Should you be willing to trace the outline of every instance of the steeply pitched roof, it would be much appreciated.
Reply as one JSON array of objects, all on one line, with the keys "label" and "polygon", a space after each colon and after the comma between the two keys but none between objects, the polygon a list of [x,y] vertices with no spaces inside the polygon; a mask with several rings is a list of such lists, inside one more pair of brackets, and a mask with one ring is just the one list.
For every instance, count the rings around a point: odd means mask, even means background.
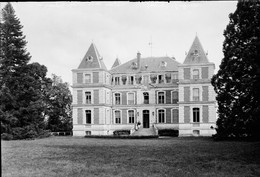
[{"label": "steeply pitched roof", "polygon": [[205,63],[209,63],[208,59],[199,40],[200,39],[196,36],[188,53],[183,64],[190,64]]},{"label": "steeply pitched roof", "polygon": [[83,58],[78,68],[79,69],[84,69],[86,68],[91,69],[89,68],[94,69],[102,69],[107,70],[107,69],[103,61],[103,59],[100,55],[95,45],[93,44],[95,43],[92,43],[89,48],[87,52]]},{"label": "steeply pitched roof", "polygon": [[121,63],[119,59],[117,57],[111,69],[117,66],[121,65]]},{"label": "steeply pitched roof", "polygon": [[116,67],[111,69],[110,72],[114,74],[115,73],[131,73],[146,72],[144,71],[150,72],[169,71],[178,71],[178,65],[181,64],[174,59],[169,57],[148,57],[146,58],[142,58],[140,59],[140,63],[141,67],[137,69],[136,69],[133,67],[137,60],[136,58],[129,61]]}]

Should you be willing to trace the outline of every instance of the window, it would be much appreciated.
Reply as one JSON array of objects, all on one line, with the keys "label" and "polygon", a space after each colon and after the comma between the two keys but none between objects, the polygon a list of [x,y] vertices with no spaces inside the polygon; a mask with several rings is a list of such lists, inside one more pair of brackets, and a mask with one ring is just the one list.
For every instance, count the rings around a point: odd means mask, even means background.
[{"label": "window", "polygon": [[126,84],[127,77],[126,76],[122,76],[122,81],[123,85],[127,85]]},{"label": "window", "polygon": [[91,83],[91,75],[89,74],[85,74],[85,83]]},{"label": "window", "polygon": [[149,76],[143,76],[143,84],[148,84],[149,82]]},{"label": "window", "polygon": [[129,85],[133,85],[134,83],[134,76],[130,76],[129,79]]},{"label": "window", "polygon": [[166,73],[168,74],[165,74],[166,83],[170,83],[171,81],[171,73]]},{"label": "window", "polygon": [[158,75],[158,79],[159,83],[164,83],[164,75]]},{"label": "window", "polygon": [[86,124],[91,124],[91,110],[87,110],[85,111],[86,119]]},{"label": "window", "polygon": [[118,105],[120,104],[120,93],[115,93],[115,104]]},{"label": "window", "polygon": [[119,85],[120,83],[120,77],[115,77],[115,85]]},{"label": "window", "polygon": [[155,83],[156,85],[157,75],[153,74],[151,75],[150,76],[151,81],[154,85]]},{"label": "window", "polygon": [[158,110],[158,122],[160,123],[164,123],[165,121],[165,111],[163,110]]},{"label": "window", "polygon": [[199,108],[193,108],[193,122],[200,122],[200,112]]},{"label": "window", "polygon": [[143,94],[144,98],[144,104],[149,104],[149,93],[148,92],[144,92]]},{"label": "window", "polygon": [[179,110],[177,109],[172,109],[172,123],[178,123],[179,117]]},{"label": "window", "polygon": [[194,69],[193,72],[193,79],[195,79],[195,80],[199,79],[199,70],[198,69]]},{"label": "window", "polygon": [[86,100],[86,104],[91,104],[91,92],[85,92]]},{"label": "window", "polygon": [[128,113],[128,117],[129,123],[134,123],[134,110],[129,110]]},{"label": "window", "polygon": [[178,101],[178,92],[177,91],[173,91],[172,94],[172,104],[176,104]]},{"label": "window", "polygon": [[130,105],[134,104],[134,93],[128,93],[128,105]]},{"label": "window", "polygon": [[193,101],[199,101],[199,88],[193,88]]},{"label": "window", "polygon": [[165,100],[164,92],[158,92],[158,104],[164,104],[164,98]]},{"label": "window", "polygon": [[115,111],[115,122],[116,124],[120,124],[121,122],[121,116],[120,111]]}]

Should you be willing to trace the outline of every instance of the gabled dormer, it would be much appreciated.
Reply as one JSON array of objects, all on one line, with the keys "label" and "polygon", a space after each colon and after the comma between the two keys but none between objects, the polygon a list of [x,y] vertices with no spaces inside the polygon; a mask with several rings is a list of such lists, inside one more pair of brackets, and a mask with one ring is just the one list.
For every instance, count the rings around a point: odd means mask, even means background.
[{"label": "gabled dormer", "polygon": [[111,69],[120,65],[121,65],[121,62],[117,57],[115,61],[114,63],[115,64],[113,64]]},{"label": "gabled dormer", "polygon": [[89,48],[87,52],[81,62],[78,68],[79,69],[102,69],[107,70],[107,69],[103,61],[103,59],[100,55],[95,45],[93,44],[95,43],[92,43]]},{"label": "gabled dormer", "polygon": [[198,37],[199,36],[196,36],[188,53],[183,64],[196,64],[209,63],[207,56],[204,50],[203,49],[203,48]]}]

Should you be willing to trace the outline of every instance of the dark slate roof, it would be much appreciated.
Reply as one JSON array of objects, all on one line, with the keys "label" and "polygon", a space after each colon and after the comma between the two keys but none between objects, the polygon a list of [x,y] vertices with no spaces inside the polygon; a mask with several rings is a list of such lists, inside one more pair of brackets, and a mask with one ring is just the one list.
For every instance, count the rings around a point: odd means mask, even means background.
[{"label": "dark slate roof", "polygon": [[78,68],[79,69],[86,69],[84,68],[91,69],[102,69],[107,70],[107,69],[103,61],[103,59],[100,55],[95,45],[93,44],[95,43],[92,43],[89,48],[87,52],[83,58]]},{"label": "dark slate roof", "polygon": [[134,63],[138,62],[136,58],[129,61],[116,67],[111,69],[110,72],[114,74],[119,73],[130,73],[147,72],[151,72],[170,71],[178,71],[178,65],[181,64],[174,59],[169,57],[148,57],[146,58],[141,58],[140,61],[141,67],[137,69],[133,68],[133,63]]},{"label": "dark slate roof", "polygon": [[205,63],[209,63],[207,56],[205,53],[201,44],[198,37],[196,36],[188,53],[183,64],[190,64]]},{"label": "dark slate roof", "polygon": [[121,65],[121,62],[117,57],[111,69],[117,66]]}]

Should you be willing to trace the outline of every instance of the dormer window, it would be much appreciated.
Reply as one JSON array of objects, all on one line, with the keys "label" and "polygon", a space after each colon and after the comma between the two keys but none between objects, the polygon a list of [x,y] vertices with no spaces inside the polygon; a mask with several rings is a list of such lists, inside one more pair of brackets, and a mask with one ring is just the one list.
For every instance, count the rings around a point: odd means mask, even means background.
[{"label": "dormer window", "polygon": [[93,61],[93,57],[91,56],[89,56],[85,59],[88,61]]},{"label": "dormer window", "polygon": [[161,61],[160,66],[162,67],[166,67],[167,66],[167,62],[163,61]]},{"label": "dormer window", "polygon": [[132,62],[131,67],[133,69],[137,69],[137,62]]}]

